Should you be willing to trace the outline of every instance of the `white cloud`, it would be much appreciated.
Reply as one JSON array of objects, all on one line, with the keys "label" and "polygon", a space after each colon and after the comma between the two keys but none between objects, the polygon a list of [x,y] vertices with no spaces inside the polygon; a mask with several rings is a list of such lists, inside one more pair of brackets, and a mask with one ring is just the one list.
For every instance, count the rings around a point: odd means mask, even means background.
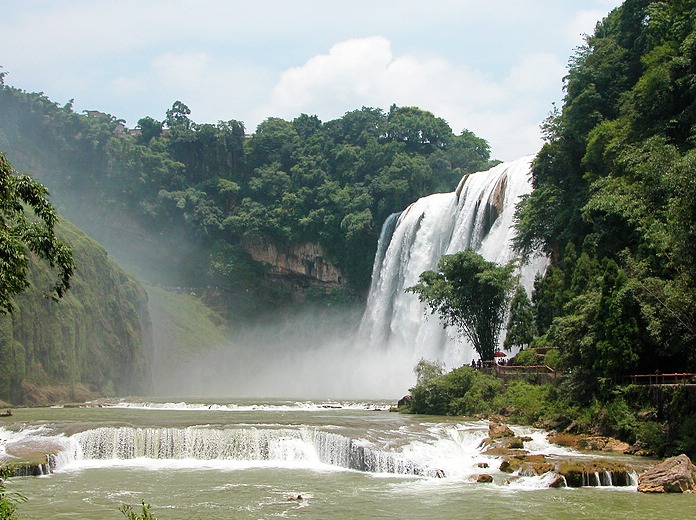
[{"label": "white cloud", "polygon": [[560,79],[566,69],[553,54],[538,54],[527,56],[509,70],[506,78],[497,82],[490,79],[481,71],[453,64],[440,57],[395,56],[390,41],[382,36],[344,41],[336,44],[327,53],[312,57],[302,65],[284,71],[273,89],[269,102],[258,111],[264,117],[272,115],[290,119],[302,113],[316,114],[323,120],[333,119],[362,106],[380,107],[386,110],[393,103],[402,106],[415,105],[447,120],[455,133],[467,128],[490,141],[495,156],[507,160],[538,151],[541,144],[538,126],[551,105],[540,102],[544,93],[551,93],[552,99],[561,86]]},{"label": "white cloud", "polygon": [[115,97],[128,98],[142,93],[146,91],[147,87],[144,81],[139,78],[131,78],[123,76],[119,76],[110,82],[109,87],[109,93]]},{"label": "white cloud", "polygon": [[515,92],[526,94],[533,96],[546,93],[549,89],[549,85],[553,85],[560,89],[561,83],[561,79],[566,73],[566,68],[565,64],[560,62],[558,56],[550,53],[537,53],[523,57],[515,66],[510,69],[509,74],[505,82],[506,86]]},{"label": "white cloud", "polygon": [[[466,127],[492,143],[495,157],[513,158],[519,149],[529,153],[532,131],[562,94],[561,83],[570,51],[582,42],[580,34],[592,32],[596,22],[621,0],[585,0],[582,6],[556,0],[523,3],[513,0],[468,1],[440,0],[428,5],[412,0],[329,2],[318,0],[243,2],[239,0],[123,0],[117,3],[68,0],[61,2],[10,2],[3,11],[4,22],[0,53],[10,84],[32,91],[43,91],[58,103],[74,97],[77,109],[97,108],[129,120],[129,125],[146,114],[160,119],[177,98],[191,107],[193,119],[200,122],[234,118],[243,120],[250,131],[268,116],[292,118],[305,111],[328,121],[362,106],[416,105],[446,119],[456,133]],[[506,132],[505,123],[522,126],[518,132]]]}]

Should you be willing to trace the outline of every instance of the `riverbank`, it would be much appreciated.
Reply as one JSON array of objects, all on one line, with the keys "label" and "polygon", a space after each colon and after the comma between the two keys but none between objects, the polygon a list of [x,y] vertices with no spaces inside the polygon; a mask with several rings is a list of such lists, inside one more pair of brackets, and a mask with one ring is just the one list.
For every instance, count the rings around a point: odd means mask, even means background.
[{"label": "riverbank", "polygon": [[552,433],[551,441],[560,445],[581,450],[622,453],[662,459],[684,453],[693,460],[696,453],[696,439],[693,434],[696,429],[696,388],[685,385],[671,385],[651,386],[629,385],[612,387],[603,400],[595,399],[585,404],[572,398],[572,389],[562,377],[551,383],[535,383],[523,379],[506,381],[465,366],[422,381],[410,390],[410,394],[399,401],[397,410],[404,413],[435,415],[471,416],[498,422],[535,426]]}]

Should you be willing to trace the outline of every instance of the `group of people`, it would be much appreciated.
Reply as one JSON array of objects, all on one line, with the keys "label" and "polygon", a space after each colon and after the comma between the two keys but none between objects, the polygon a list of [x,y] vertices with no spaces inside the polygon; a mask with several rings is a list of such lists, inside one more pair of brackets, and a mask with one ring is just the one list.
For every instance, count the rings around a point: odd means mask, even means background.
[{"label": "group of people", "polygon": [[[471,367],[477,370],[482,369],[486,365],[479,357],[478,362],[472,359],[471,363]],[[500,366],[508,366],[510,361],[506,358],[496,357],[494,359],[496,364]],[[489,363],[489,367],[493,364]]]}]

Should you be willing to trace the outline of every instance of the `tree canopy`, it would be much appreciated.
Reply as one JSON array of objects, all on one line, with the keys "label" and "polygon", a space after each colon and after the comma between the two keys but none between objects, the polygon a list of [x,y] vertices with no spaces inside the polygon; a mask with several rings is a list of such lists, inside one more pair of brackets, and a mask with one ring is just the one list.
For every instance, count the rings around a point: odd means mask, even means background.
[{"label": "tree canopy", "polygon": [[696,5],[693,0],[676,2],[628,0],[600,23],[571,60],[563,108],[553,112],[544,125],[547,141],[533,163],[532,192],[518,205],[516,246],[523,255],[538,249],[550,255],[552,262],[543,279],[537,280],[533,299],[537,325],[546,342],[559,347],[565,367],[571,369],[578,394],[588,398],[604,390],[598,382],[618,383],[626,374],[696,370],[696,244]]},{"label": "tree canopy", "polygon": [[493,262],[486,261],[481,255],[469,250],[450,255],[443,256],[438,265],[438,271],[426,271],[421,274],[418,284],[406,290],[416,293],[421,301],[426,303],[432,313],[438,314],[444,326],[453,325],[471,342],[474,348],[483,360],[492,360],[498,343],[498,338],[505,321],[510,295],[518,280],[513,274],[514,264],[500,266]]},{"label": "tree canopy", "polygon": [[28,287],[29,254],[33,254],[47,261],[49,265],[57,271],[57,280],[52,287],[46,289],[48,297],[60,298],[70,285],[70,280],[75,267],[71,250],[55,236],[54,230],[57,220],[57,215],[52,205],[47,200],[48,193],[45,187],[26,175],[17,175],[3,153],[0,152],[0,312],[13,311],[12,298]]},{"label": "tree canopy", "polygon": [[242,122],[234,120],[200,124],[191,119],[191,109],[181,101],[174,102],[161,121],[148,116],[140,119],[136,132],[122,131],[115,116],[97,113],[75,114],[70,103],[62,107],[41,94],[29,93],[0,84],[0,146],[22,158],[33,157],[51,165],[42,179],[54,193],[80,200],[81,210],[67,215],[80,226],[86,204],[117,217],[124,214],[161,236],[175,229],[170,247],[176,251],[183,241],[194,244],[196,268],[184,269],[174,285],[216,286],[234,302],[248,290],[260,298],[269,295],[263,306],[272,306],[286,299],[247,255],[238,255],[240,246],[262,240],[281,246],[311,242],[322,244],[328,260],[338,266],[354,293],[361,294],[369,285],[372,263],[381,225],[391,213],[402,210],[420,197],[438,191],[452,191],[465,173],[489,168],[489,144],[466,129],[457,136],[443,119],[416,107],[391,107],[389,112],[369,107],[354,110],[333,121],[323,122],[316,116],[302,114],[292,120],[269,116],[249,135]]}]

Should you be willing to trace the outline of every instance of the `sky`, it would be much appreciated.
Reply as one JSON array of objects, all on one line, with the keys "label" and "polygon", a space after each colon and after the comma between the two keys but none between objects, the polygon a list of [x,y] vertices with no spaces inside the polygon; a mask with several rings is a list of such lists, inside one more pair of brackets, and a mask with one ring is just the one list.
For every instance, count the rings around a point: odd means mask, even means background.
[{"label": "sky", "polygon": [[130,128],[146,115],[162,121],[168,108],[179,99],[191,109],[191,118],[198,123],[235,119],[244,122],[248,133],[267,117],[293,118],[303,113],[328,121],[365,106],[388,110],[391,105],[418,107],[446,120],[456,134],[467,128],[490,143],[493,158],[507,161],[537,152],[542,145],[540,123],[563,98],[563,82],[569,60],[600,19],[622,3],[618,0],[225,0],[60,0],[1,0],[0,65],[7,74],[4,83],[31,92],[42,92],[61,105],[74,98],[74,110],[101,110],[124,120]]}]

